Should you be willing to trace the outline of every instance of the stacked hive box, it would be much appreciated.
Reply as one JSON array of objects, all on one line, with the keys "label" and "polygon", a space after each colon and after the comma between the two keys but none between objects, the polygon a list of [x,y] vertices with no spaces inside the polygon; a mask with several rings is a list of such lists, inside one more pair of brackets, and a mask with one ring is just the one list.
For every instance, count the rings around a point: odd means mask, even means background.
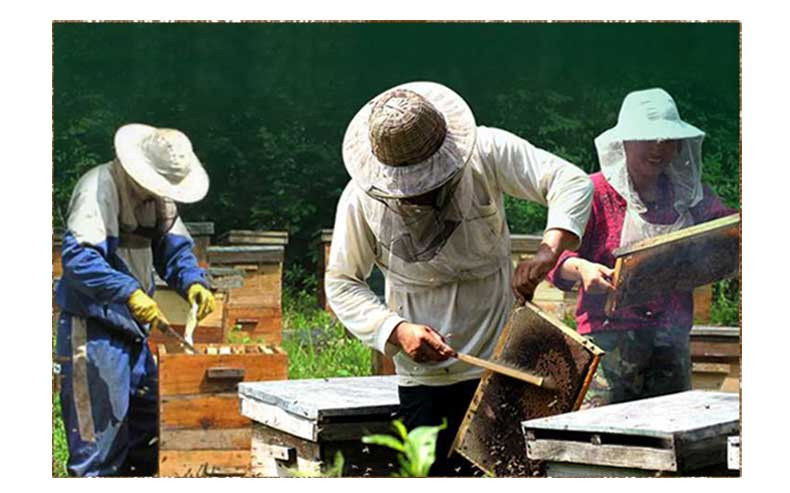
[{"label": "stacked hive box", "polygon": [[247,334],[253,339],[270,343],[280,343],[282,338],[282,272],[287,232],[243,231],[233,230],[223,235],[220,239],[221,246],[213,246],[208,249],[208,255],[211,266],[210,272],[217,286],[226,293],[223,327],[226,334],[231,331]]},{"label": "stacked hive box", "polygon": [[[183,334],[189,307],[187,301],[176,291],[170,288],[157,276],[154,298],[173,328],[178,332]],[[215,310],[200,322],[193,335],[195,343],[216,343],[223,342],[224,336],[222,322],[224,307],[224,294],[220,292],[215,295],[216,302]],[[210,238],[214,231],[214,224],[210,222],[193,222],[185,224],[194,241],[193,252],[201,268],[208,268],[208,251],[210,244]],[[153,331],[149,339],[150,346],[153,352],[157,344],[171,341],[163,332]]]},{"label": "stacked hive box", "polygon": [[690,348],[692,363],[692,388],[703,390],[717,390],[727,392],[738,392],[740,388],[740,375],[741,371],[740,360],[741,353],[740,340],[740,331],[738,327],[693,326],[690,336]]},{"label": "stacked hive box", "polygon": [[236,385],[242,381],[282,380],[287,378],[287,356],[278,345],[213,345],[196,344],[197,354],[187,354],[175,344],[161,344],[157,347],[159,363],[159,475],[184,477],[205,476],[242,476],[250,474],[251,423],[240,414]]}]

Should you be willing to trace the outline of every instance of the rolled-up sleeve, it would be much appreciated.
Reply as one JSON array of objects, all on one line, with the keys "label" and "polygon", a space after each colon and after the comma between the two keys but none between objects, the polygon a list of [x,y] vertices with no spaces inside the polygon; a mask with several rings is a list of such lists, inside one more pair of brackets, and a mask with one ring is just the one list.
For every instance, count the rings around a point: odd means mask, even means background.
[{"label": "rolled-up sleeve", "polygon": [[561,158],[534,146],[524,139],[506,131],[494,128],[480,127],[478,135],[478,146],[485,164],[492,169],[498,186],[505,193],[514,197],[529,200],[549,207],[546,229],[561,229],[573,233],[580,241],[588,220],[593,194],[593,186],[587,174],[577,167]]},{"label": "rolled-up sleeve", "polygon": [[363,209],[357,193],[361,193],[353,183],[349,183],[341,196],[338,205],[332,239],[329,264],[325,276],[325,289],[328,302],[334,312],[347,329],[367,345],[390,356],[398,352],[397,346],[387,342],[394,328],[404,319],[381,302],[367,284],[366,279],[370,276],[375,260],[375,239],[365,219]]}]

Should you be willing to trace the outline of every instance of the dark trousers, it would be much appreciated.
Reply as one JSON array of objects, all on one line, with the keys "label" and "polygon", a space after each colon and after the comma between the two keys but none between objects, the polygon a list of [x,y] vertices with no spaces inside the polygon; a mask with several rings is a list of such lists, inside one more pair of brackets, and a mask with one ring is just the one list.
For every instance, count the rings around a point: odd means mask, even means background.
[{"label": "dark trousers", "polygon": [[476,379],[445,386],[398,386],[400,400],[399,417],[408,430],[421,426],[441,425],[443,418],[447,419],[448,426],[437,435],[436,459],[430,471],[430,476],[480,476],[480,471],[462,457],[455,453],[448,459],[448,453],[465,414],[471,402],[480,380]]}]

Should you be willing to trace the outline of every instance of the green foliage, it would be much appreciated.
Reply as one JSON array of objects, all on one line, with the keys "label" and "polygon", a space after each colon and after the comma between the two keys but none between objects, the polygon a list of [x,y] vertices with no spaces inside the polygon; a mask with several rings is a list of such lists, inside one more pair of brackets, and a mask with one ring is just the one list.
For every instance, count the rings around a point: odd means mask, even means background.
[{"label": "green foliage", "polygon": [[52,473],[53,477],[68,477],[66,466],[68,459],[68,448],[64,424],[62,418],[60,400],[58,395],[54,395],[52,403]]},{"label": "green foliage", "polygon": [[[283,312],[284,338],[282,345],[289,355],[289,379],[363,376],[372,375],[372,350],[356,338],[348,334],[345,328],[317,304],[317,297],[314,290],[316,283],[315,277],[307,275],[298,267],[291,267],[284,273]],[[301,283],[303,289],[296,289],[292,286]],[[295,284],[286,284],[290,278]]]},{"label": "green foliage", "polygon": [[363,443],[387,447],[397,451],[400,470],[393,476],[404,477],[427,477],[431,466],[435,460],[436,442],[440,431],[447,428],[447,422],[445,418],[440,426],[419,426],[409,432],[399,419],[392,422],[393,427],[397,433],[396,436],[380,434],[369,435],[362,438]]},{"label": "green foliage", "polygon": [[710,315],[710,323],[714,325],[740,327],[740,278],[718,281],[713,288],[713,297]]}]

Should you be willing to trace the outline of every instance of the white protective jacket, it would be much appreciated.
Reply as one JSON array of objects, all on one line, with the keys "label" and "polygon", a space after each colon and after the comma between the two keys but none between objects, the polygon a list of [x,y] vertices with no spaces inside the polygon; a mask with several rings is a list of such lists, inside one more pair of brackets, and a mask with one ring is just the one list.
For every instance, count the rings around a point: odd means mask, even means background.
[{"label": "white protective jacket", "polygon": [[[387,340],[396,325],[402,321],[428,325],[443,335],[449,345],[459,352],[489,359],[514,301],[511,286],[512,270],[509,230],[505,219],[504,194],[547,205],[549,209],[546,229],[566,229],[581,238],[588,219],[592,197],[592,184],[584,172],[566,161],[534,146],[520,137],[496,128],[479,127],[475,148],[461,178],[466,184],[455,191],[469,195],[463,202],[463,220],[434,258],[423,262],[408,262],[390,253],[377,234],[390,211],[381,202],[370,197],[352,180],[342,194],[338,204],[325,285],[328,302],[342,323],[366,344],[393,357],[401,385],[446,385],[480,377],[483,370],[452,359],[438,363],[416,363]],[[381,302],[365,283],[375,263],[385,274],[385,304]]]}]

